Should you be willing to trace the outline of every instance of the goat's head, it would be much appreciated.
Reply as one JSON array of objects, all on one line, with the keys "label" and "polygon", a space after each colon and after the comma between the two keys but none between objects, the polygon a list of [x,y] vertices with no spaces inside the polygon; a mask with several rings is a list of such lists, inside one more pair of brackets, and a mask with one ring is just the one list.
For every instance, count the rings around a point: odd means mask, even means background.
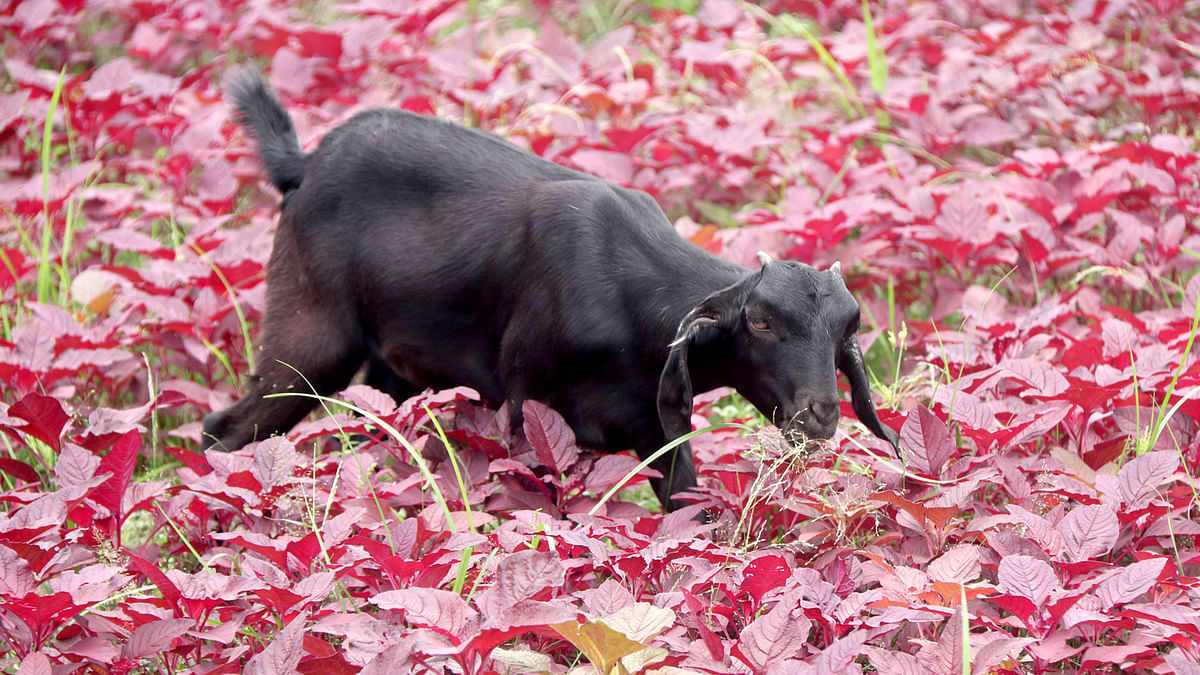
[{"label": "goat's head", "polygon": [[760,253],[761,270],[749,273],[736,283],[709,296],[687,314],[679,326],[660,379],[658,397],[659,416],[669,438],[689,432],[692,407],[692,387],[688,364],[688,346],[702,347],[733,386],[790,438],[827,439],[835,432],[840,410],[837,369],[845,373],[851,386],[852,407],[858,417],[871,431],[896,447],[897,435],[880,423],[870,396],[869,384],[856,334],[861,309],[844,284],[838,263],[823,272],[797,262],[777,262]]}]

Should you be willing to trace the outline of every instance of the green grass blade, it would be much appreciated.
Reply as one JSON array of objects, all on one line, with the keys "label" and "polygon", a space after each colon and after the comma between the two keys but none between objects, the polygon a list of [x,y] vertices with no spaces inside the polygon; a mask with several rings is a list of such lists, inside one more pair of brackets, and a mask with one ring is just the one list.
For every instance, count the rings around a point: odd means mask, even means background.
[{"label": "green grass blade", "polygon": [[867,53],[871,84],[873,90],[877,95],[882,96],[886,90],[888,75],[886,56],[879,45],[874,27],[872,15],[867,0],[862,0],[862,8],[866,34]]},{"label": "green grass blade", "polygon": [[728,429],[740,429],[744,431],[751,431],[744,425],[733,423],[727,423],[708,427],[690,432],[671,441],[645,459],[613,485],[589,511],[587,515],[593,515],[623,487],[627,482],[631,480],[641,471],[664,454],[673,450],[680,445],[702,434]]},{"label": "green grass blade", "polygon": [[49,191],[52,135],[54,115],[61,97],[66,67],[64,66],[60,73],[57,83],[51,97],[44,122],[41,149],[42,186],[43,190],[43,230],[36,288],[38,302],[48,302],[52,262],[50,254],[50,246],[53,239],[54,227],[49,205]]}]

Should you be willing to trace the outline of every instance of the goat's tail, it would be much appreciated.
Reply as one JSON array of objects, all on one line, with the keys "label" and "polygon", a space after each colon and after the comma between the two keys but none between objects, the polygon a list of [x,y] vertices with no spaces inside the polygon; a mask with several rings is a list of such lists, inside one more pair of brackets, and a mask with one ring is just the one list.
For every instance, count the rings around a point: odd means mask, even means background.
[{"label": "goat's tail", "polygon": [[257,141],[259,154],[270,179],[284,195],[301,186],[307,156],[301,148],[291,119],[276,96],[271,92],[260,73],[250,68],[233,75],[228,86],[234,105],[234,118]]}]

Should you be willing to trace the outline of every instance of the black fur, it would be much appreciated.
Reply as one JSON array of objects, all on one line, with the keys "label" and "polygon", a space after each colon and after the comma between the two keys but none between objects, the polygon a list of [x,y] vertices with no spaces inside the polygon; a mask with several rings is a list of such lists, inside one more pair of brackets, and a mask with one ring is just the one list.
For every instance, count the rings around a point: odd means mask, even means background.
[{"label": "black fur", "polygon": [[[493,135],[408,112],[378,109],[362,112],[328,134],[313,153],[304,155],[286,113],[257,74],[244,74],[230,87],[239,119],[255,136],[269,176],[286,196],[268,269],[268,296],[259,369],[240,402],[205,419],[206,444],[231,449],[292,427],[313,408],[313,400],[299,397],[262,398],[265,393],[307,389],[294,366],[323,394],[343,389],[366,361],[368,382],[402,399],[426,387],[473,386],[491,406],[508,402],[518,428],[523,400],[540,400],[563,414],[583,446],[614,451],[632,447],[643,457],[691,429],[692,392],[732,385],[786,432],[824,439],[833,435],[840,412],[836,368],[848,373],[854,411],[874,433],[896,445],[896,435],[876,418],[856,337],[859,309],[836,269],[821,272],[800,263],[770,261],[754,272],[711,255],[680,238],[652,197],[545,161]],[[685,444],[653,465],[665,477],[652,483],[667,508],[683,506],[670,495],[697,485],[690,448]]]}]

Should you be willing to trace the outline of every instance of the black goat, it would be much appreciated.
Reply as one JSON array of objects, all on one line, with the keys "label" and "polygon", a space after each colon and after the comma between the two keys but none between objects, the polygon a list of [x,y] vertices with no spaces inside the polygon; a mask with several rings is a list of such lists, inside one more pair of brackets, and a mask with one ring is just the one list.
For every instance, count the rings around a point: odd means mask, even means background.
[{"label": "black goat", "polygon": [[[507,401],[518,429],[524,399],[541,400],[564,415],[582,446],[611,451],[633,447],[643,458],[691,429],[692,393],[731,385],[787,433],[825,440],[834,433],[840,408],[836,369],[848,375],[854,412],[876,434],[896,446],[897,435],[877,420],[858,342],[859,306],[844,285],[838,266],[823,272],[799,263],[768,260],[755,272],[711,255],[680,238],[652,197],[548,162],[488,133],[402,111],[377,109],[360,113],[327,135],[312,154],[302,152],[288,114],[257,74],[246,73],[231,84],[237,118],[255,137],[268,175],[285,197],[268,269],[268,295],[260,363],[247,392],[234,406],[205,418],[206,444],[231,449],[292,427],[315,406],[312,398],[263,396],[267,393],[309,390],[296,369],[323,395],[344,388],[366,360],[368,382],[402,399],[422,389],[468,385],[493,407]],[[651,482],[661,502],[670,510],[683,505],[670,496],[697,484],[690,448],[684,444],[652,465],[665,477]]]}]

